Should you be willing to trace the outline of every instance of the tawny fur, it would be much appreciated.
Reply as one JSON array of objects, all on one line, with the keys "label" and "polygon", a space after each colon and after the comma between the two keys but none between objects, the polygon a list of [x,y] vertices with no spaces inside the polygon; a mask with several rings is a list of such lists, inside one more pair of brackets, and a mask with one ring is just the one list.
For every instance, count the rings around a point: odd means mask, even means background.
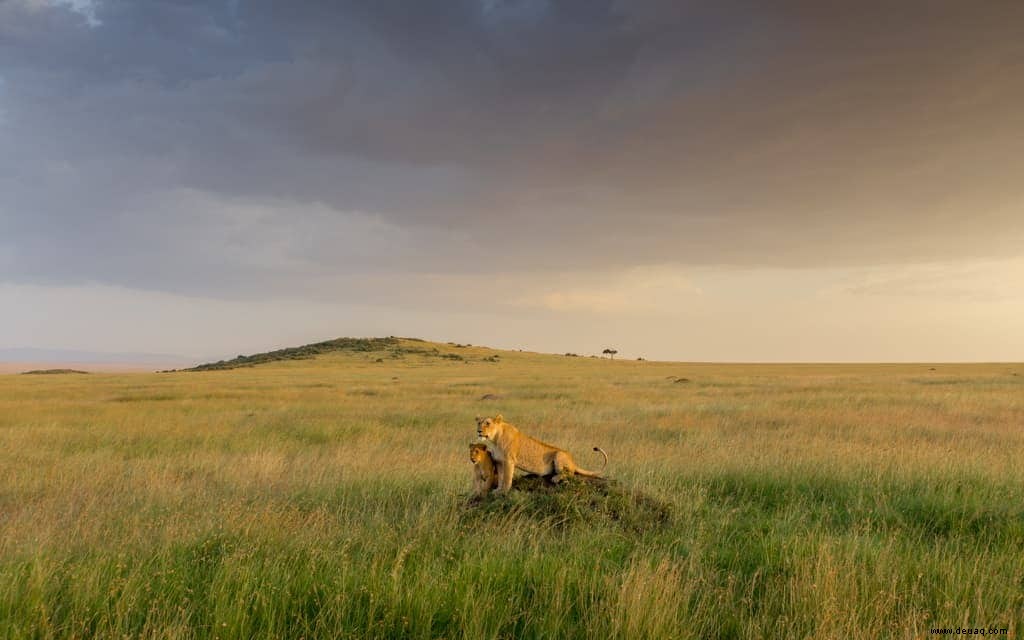
[{"label": "tawny fur", "polygon": [[[526,435],[513,425],[504,421],[502,415],[492,418],[477,418],[478,435],[489,442],[488,448],[494,460],[499,466],[498,492],[509,491],[516,468],[546,477],[553,483],[558,483],[567,475],[577,474],[585,477],[600,478],[600,474],[578,466],[567,451],[541,441]],[[607,454],[599,448],[593,448],[603,455],[607,465]]]},{"label": "tawny fur", "polygon": [[495,463],[485,443],[470,443],[470,459],[474,465],[473,473],[474,483],[474,491],[477,496],[484,496],[496,487],[499,477]]}]

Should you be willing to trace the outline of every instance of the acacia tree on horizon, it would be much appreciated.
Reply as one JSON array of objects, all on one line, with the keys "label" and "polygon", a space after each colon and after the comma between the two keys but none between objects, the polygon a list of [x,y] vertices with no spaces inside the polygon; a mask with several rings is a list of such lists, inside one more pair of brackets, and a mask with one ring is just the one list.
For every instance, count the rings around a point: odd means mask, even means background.
[{"label": "acacia tree on horizon", "polygon": [[612,360],[614,360],[614,355],[618,353],[617,350],[610,348],[605,348],[602,353],[605,354],[609,355]]}]

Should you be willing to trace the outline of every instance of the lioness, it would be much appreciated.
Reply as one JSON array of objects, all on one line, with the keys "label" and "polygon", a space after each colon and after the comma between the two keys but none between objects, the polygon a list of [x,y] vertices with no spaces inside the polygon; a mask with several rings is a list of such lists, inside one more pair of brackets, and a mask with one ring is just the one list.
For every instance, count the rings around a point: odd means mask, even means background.
[{"label": "lioness", "polygon": [[[491,443],[489,449],[494,459],[500,465],[498,491],[505,492],[511,487],[513,476],[517,466],[526,471],[544,476],[554,483],[560,482],[566,474],[578,474],[586,477],[599,478],[601,474],[579,467],[566,451],[526,435],[513,425],[504,421],[502,415],[492,418],[476,417],[478,435]],[[602,454],[607,466],[607,454],[598,447],[593,450]]]},{"label": "lioness", "polygon": [[486,444],[479,442],[469,444],[470,452],[470,459],[474,465],[473,475],[474,479],[474,491],[477,496],[483,496],[495,488],[498,482],[498,475],[495,464]]}]

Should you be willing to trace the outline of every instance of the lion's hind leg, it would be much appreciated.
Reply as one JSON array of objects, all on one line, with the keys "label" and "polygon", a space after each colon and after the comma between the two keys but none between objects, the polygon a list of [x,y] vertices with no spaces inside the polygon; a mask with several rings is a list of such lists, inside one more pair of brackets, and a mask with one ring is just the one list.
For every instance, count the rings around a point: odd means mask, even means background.
[{"label": "lion's hind leg", "polygon": [[552,466],[554,473],[549,477],[549,481],[554,484],[558,484],[563,481],[566,477],[571,476],[574,472],[576,467],[572,459],[568,453],[560,451],[552,458]]}]

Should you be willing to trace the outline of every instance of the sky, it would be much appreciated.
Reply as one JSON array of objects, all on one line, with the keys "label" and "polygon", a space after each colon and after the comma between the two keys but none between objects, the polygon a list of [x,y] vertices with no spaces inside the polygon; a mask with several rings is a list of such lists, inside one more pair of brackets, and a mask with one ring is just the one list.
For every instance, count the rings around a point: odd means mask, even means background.
[{"label": "sky", "polygon": [[1024,4],[1016,0],[754,1],[714,0],[294,0],[0,0],[0,348],[49,348],[222,357],[343,336],[399,335],[552,352],[598,353],[610,346],[626,357],[712,361],[1024,361]]}]

